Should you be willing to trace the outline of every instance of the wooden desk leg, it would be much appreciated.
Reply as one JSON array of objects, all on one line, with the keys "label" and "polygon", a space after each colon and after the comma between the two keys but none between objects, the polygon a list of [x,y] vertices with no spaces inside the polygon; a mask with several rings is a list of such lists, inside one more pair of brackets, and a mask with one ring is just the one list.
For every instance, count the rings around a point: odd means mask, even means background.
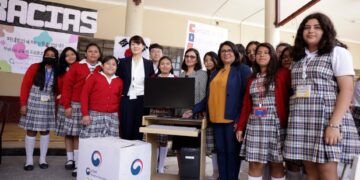
[{"label": "wooden desk leg", "polygon": [[205,176],[206,160],[206,131],[205,129],[201,129],[201,133],[200,152],[200,180],[205,180]]},{"label": "wooden desk leg", "polygon": [[146,141],[151,144],[151,176],[153,176],[157,174],[157,151],[158,147],[157,136],[156,134],[147,134],[146,137],[147,138]]}]

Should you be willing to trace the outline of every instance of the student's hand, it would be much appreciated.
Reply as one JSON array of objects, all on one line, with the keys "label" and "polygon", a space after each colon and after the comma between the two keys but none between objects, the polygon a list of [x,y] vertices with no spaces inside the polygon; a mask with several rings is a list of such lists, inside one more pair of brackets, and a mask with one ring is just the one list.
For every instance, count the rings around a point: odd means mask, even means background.
[{"label": "student's hand", "polygon": [[243,141],[242,133],[244,132],[241,131],[236,131],[236,137],[239,142]]},{"label": "student's hand", "polygon": [[57,96],[56,99],[59,100],[61,98],[61,94]]},{"label": "student's hand", "polygon": [[91,121],[89,116],[83,116],[83,117],[80,123],[83,125],[87,126],[90,125]]},{"label": "student's hand", "polygon": [[27,106],[21,106],[20,110],[20,114],[23,116],[25,116],[27,111]]},{"label": "student's hand", "polygon": [[192,117],[193,113],[192,114],[192,110],[188,110],[184,112],[182,116],[182,118],[188,118]]},{"label": "student's hand", "polygon": [[335,145],[339,143],[341,141],[342,137],[341,133],[340,132],[340,128],[335,128],[328,126],[327,128],[326,126],[324,138],[325,144],[330,145]]},{"label": "student's hand", "polygon": [[68,108],[66,109],[65,110],[65,117],[70,119],[71,117],[72,119],[72,108]]}]

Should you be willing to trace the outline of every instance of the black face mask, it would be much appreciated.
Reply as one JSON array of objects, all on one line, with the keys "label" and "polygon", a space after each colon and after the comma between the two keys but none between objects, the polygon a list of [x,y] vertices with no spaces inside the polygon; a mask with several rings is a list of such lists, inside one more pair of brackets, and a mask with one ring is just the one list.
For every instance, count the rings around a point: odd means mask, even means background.
[{"label": "black face mask", "polygon": [[46,65],[55,65],[57,60],[56,58],[49,57],[45,57],[44,56],[43,61]]}]

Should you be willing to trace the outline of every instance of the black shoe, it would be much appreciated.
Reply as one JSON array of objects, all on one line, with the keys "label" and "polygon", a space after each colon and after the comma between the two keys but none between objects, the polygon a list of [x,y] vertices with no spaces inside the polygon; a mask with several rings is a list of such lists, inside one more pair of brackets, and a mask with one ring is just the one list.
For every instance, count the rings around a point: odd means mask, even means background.
[{"label": "black shoe", "polygon": [[72,176],[75,177],[77,177],[77,168],[75,168],[72,172]]},{"label": "black shoe", "polygon": [[32,171],[34,168],[34,166],[32,165],[25,165],[24,168],[25,171]]},{"label": "black shoe", "polygon": [[68,160],[65,164],[65,169],[68,170],[74,170],[75,166],[75,162],[72,160]]},{"label": "black shoe", "polygon": [[39,167],[42,169],[46,169],[50,166],[46,163],[42,163],[38,165],[40,166]]}]

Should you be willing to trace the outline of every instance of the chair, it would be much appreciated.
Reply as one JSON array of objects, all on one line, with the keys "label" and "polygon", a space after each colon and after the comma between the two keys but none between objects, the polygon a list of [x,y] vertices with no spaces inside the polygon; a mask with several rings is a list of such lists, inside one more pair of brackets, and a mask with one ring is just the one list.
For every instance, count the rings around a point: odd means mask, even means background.
[{"label": "chair", "polygon": [[2,137],[6,121],[7,117],[8,119],[9,112],[9,108],[8,104],[2,101],[0,101],[0,165],[2,162]]}]

